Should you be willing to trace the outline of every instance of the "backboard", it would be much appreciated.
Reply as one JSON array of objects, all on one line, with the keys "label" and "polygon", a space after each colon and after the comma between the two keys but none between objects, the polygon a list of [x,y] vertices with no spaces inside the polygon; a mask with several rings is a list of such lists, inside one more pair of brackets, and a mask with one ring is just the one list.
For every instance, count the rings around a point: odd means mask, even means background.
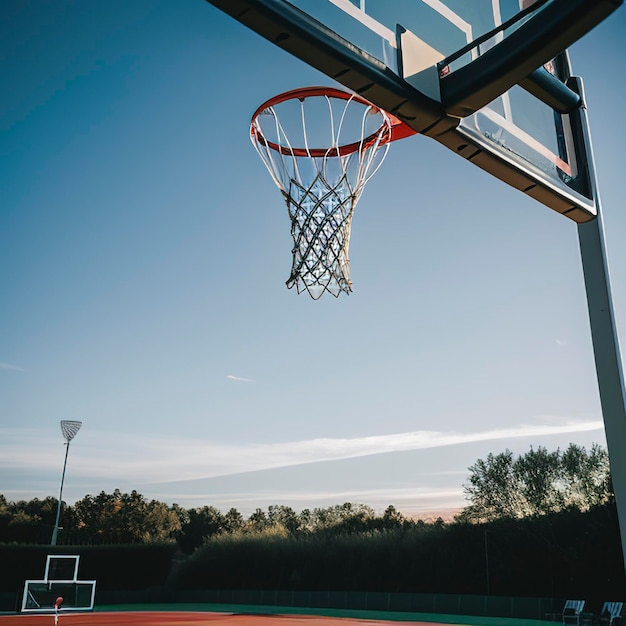
[{"label": "backboard", "polygon": [[47,555],[45,573],[43,578],[47,581],[56,581],[60,580],[71,581],[76,581],[78,576],[78,571],[80,555]]},{"label": "backboard", "polygon": [[24,588],[21,608],[21,612],[44,613],[53,613],[55,601],[58,597],[63,597],[62,612],[92,611],[94,607],[96,581],[64,581],[26,580]]},{"label": "backboard", "polygon": [[79,555],[47,555],[44,576],[44,580],[26,580],[23,588],[21,608],[21,612],[46,613],[58,612],[55,609],[55,603],[58,599],[62,599],[61,612],[93,610],[95,598],[96,580],[78,580]]},{"label": "backboard", "polygon": [[[583,141],[576,109],[580,97],[569,87],[570,69],[565,49],[617,8],[624,0],[207,0],[258,33],[399,118],[420,133],[428,135],[485,170],[577,222],[589,221],[597,215],[595,199],[587,176]],[[548,83],[548,91],[564,98],[558,106],[549,97],[537,98],[539,82]]]}]

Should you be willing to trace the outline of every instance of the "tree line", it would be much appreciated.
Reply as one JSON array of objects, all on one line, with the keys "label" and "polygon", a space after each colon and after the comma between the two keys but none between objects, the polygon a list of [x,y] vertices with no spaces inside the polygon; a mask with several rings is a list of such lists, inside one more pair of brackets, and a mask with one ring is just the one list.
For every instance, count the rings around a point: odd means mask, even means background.
[{"label": "tree line", "polygon": [[469,468],[470,474],[468,482],[464,486],[466,497],[470,504],[462,512],[460,520],[484,522],[502,519],[518,519],[555,513],[572,508],[583,511],[611,502],[614,498],[607,450],[595,443],[588,452],[583,446],[571,444],[566,450],[549,451],[543,446],[516,457],[509,449],[497,455],[489,454],[486,459],[479,459]]},{"label": "tree line", "polygon": [[[225,535],[235,537],[272,533],[280,535],[304,536],[316,533],[335,534],[368,534],[423,526],[425,522],[406,517],[391,504],[380,516],[368,505],[351,503],[296,511],[289,506],[271,505],[265,510],[258,508],[246,518],[235,507],[224,513],[210,505],[186,509],[177,504],[169,505],[154,499],[149,500],[138,492],[124,493],[117,489],[113,492],[87,495],[72,505],[62,504],[59,543],[66,545],[99,545],[174,542],[188,555],[212,538]],[[572,444],[565,450],[549,451],[541,446],[516,457],[510,450],[478,460],[469,468],[470,475],[464,487],[468,504],[454,520],[455,524],[472,524],[545,515],[567,510],[586,511],[597,506],[611,504],[613,497],[607,451],[594,443],[590,450]],[[0,543],[49,543],[57,509],[57,499],[53,497],[13,502],[0,495]]]},{"label": "tree line", "polygon": [[621,597],[625,583],[616,508],[608,504],[582,511],[572,508],[539,516],[501,519],[483,523],[414,522],[393,528],[345,533],[332,528],[309,533],[290,534],[276,527],[263,533],[239,535],[217,535],[209,538],[187,558],[176,562],[169,579],[170,584],[180,589],[235,589],[301,591],[368,591],[409,593],[464,594],[545,598],[581,597],[597,604],[609,597]]},{"label": "tree line", "polygon": [[[347,503],[321,508],[307,509],[297,512],[289,506],[271,505],[265,510],[258,508],[246,518],[234,507],[224,513],[210,505],[186,509],[177,504],[170,506],[157,500],[149,500],[135,490],[130,493],[124,493],[117,489],[112,494],[102,492],[95,496],[87,495],[73,505],[63,505],[60,524],[59,545],[111,545],[174,542],[186,553],[190,553],[210,538],[219,535],[248,535],[265,534],[272,529],[291,534],[303,534],[331,528],[338,532],[355,532],[396,527],[413,522],[390,505],[382,516],[377,516],[372,508],[363,504]],[[58,501],[52,497],[13,502],[0,493],[0,543],[48,544],[51,537]]]}]

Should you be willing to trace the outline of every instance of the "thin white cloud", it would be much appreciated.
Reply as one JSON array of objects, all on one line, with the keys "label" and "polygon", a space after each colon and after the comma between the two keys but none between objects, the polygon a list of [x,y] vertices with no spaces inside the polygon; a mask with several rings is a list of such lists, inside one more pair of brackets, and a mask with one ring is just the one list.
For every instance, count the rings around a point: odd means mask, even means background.
[{"label": "thin white cloud", "polygon": [[246,515],[257,507],[266,507],[277,502],[291,506],[297,510],[346,502],[366,502],[380,513],[391,504],[409,513],[417,513],[458,508],[464,501],[464,491],[458,487],[432,489],[413,487],[363,490],[355,489],[340,489],[329,491],[302,490],[298,491],[284,490],[277,491],[267,490],[241,491],[230,494],[216,494],[212,492],[200,492],[181,496],[179,492],[162,490],[149,495],[163,501],[176,502],[186,507],[194,507],[201,506],[209,502],[223,510],[234,507]]},{"label": "thin white cloud", "polygon": [[25,369],[21,367],[14,365],[8,363],[0,362],[0,369],[12,370],[17,371],[25,371]]},{"label": "thin white cloud", "polygon": [[254,380],[246,378],[234,376],[235,375],[227,375],[226,377],[227,379],[236,381],[241,382],[255,382]]},{"label": "thin white cloud", "polygon": [[[129,477],[138,482],[162,482],[214,477],[310,463],[352,458],[378,454],[458,445],[495,440],[509,440],[579,433],[604,429],[601,421],[565,421],[557,419],[550,423],[544,417],[544,423],[524,424],[506,428],[475,432],[417,431],[393,434],[350,438],[321,438],[301,441],[242,444],[148,435],[144,434],[139,438],[116,433],[97,433],[85,429],[74,441],[70,452],[72,472],[82,480],[107,478],[113,481],[128,481]],[[55,433],[24,429],[0,429],[0,470],[58,472],[65,449]]]}]

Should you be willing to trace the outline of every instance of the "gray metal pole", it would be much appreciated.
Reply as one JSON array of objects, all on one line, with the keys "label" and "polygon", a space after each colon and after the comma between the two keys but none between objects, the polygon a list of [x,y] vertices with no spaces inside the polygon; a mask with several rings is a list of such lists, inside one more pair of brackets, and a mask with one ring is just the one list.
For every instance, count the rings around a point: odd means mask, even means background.
[{"label": "gray metal pole", "polygon": [[64,480],[66,469],[67,462],[70,443],[71,442],[67,441],[66,446],[66,450],[61,482],[58,502],[57,509],[56,518],[51,541],[51,545],[56,546],[59,527],[60,516],[62,500],[62,496]]},{"label": "gray metal pole", "polygon": [[626,398],[620,353],[613,311],[608,270],[601,217],[592,221],[578,226],[580,247],[587,297],[597,376],[611,470],[619,521],[623,554],[626,558]]},{"label": "gray metal pole", "polygon": [[[620,351],[613,309],[600,203],[587,115],[584,106],[576,113],[588,161],[587,166],[590,187],[596,198],[598,217],[592,221],[578,225],[579,241],[586,291],[597,376],[612,477],[620,529],[623,556],[626,560],[626,396]],[[570,79],[585,103],[582,79],[575,77]]]}]

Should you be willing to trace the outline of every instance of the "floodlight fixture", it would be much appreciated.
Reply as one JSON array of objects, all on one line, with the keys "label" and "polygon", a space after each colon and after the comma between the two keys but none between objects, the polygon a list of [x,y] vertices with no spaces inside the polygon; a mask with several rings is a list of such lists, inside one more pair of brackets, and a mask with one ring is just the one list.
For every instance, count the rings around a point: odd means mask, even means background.
[{"label": "floodlight fixture", "polygon": [[68,420],[61,420],[60,425],[65,442],[66,449],[61,482],[57,508],[56,518],[51,541],[52,546],[56,545],[59,527],[62,498],[62,494],[68,455],[70,442],[76,436],[82,425],[82,421]]},{"label": "floodlight fixture", "polygon": [[68,444],[74,438],[81,427],[83,423],[79,421],[65,420],[61,420],[60,424],[63,435],[66,440]]}]

